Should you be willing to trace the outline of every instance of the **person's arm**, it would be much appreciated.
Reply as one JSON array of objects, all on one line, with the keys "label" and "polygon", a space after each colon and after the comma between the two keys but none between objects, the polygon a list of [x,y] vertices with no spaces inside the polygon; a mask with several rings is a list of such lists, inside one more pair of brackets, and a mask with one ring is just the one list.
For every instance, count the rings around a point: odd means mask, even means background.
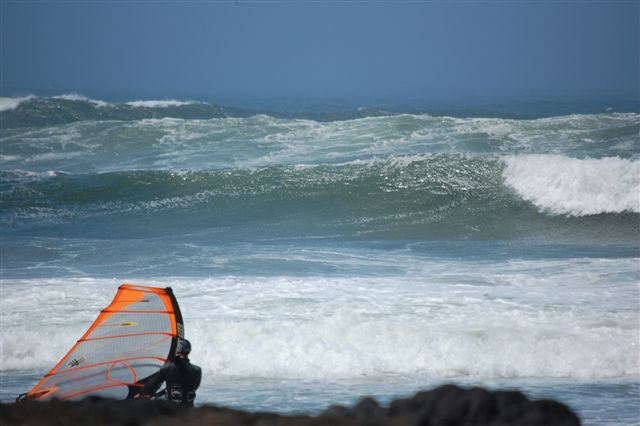
[{"label": "person's arm", "polygon": [[151,376],[147,382],[146,382],[144,387],[141,393],[141,395],[149,397],[154,395],[158,390],[162,384],[166,379],[167,373],[169,369],[170,364],[167,364],[160,369],[155,375]]}]

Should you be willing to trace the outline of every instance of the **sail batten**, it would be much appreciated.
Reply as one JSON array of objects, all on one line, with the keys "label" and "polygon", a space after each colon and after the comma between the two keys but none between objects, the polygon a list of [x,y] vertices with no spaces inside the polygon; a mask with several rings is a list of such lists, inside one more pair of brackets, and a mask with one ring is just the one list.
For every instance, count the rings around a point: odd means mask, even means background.
[{"label": "sail batten", "polygon": [[123,337],[129,337],[149,335],[159,335],[174,336],[174,334],[173,333],[161,332],[145,332],[141,333],[138,333],[126,334],[114,336],[108,336],[91,338],[81,339],[78,341],[81,342],[92,341],[110,339],[115,339]]},{"label": "sail batten", "polygon": [[112,302],[102,310],[94,322],[63,358],[25,395],[29,399],[46,400],[54,398],[65,400],[96,396],[120,399],[133,398],[143,389],[144,383],[175,357],[182,344],[184,328],[178,304],[170,288],[160,288],[127,284],[122,284]]}]

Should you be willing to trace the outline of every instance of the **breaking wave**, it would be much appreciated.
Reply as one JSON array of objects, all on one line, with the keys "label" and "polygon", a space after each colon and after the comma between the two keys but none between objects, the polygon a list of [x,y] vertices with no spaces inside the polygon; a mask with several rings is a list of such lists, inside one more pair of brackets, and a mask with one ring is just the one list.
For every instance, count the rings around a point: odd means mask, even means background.
[{"label": "breaking wave", "polygon": [[640,212],[640,161],[614,157],[598,159],[578,159],[552,155],[524,155],[504,158],[505,166],[503,173],[506,185],[514,189],[521,198],[534,204],[542,212],[575,216],[595,215],[605,213]]},{"label": "breaking wave", "polygon": [[200,103],[195,101],[188,101],[166,100],[140,100],[138,101],[132,101],[126,102],[126,104],[134,107],[147,108],[162,108],[182,106]]},{"label": "breaking wave", "polygon": [[[3,111],[17,108],[21,103],[36,99],[53,102],[60,100],[92,104],[99,107],[113,107],[119,105],[114,103],[104,101],[91,98],[78,93],[68,93],[63,95],[52,96],[48,98],[37,97],[32,95],[20,97],[4,97],[0,98],[0,111]],[[189,105],[202,102],[192,101],[184,101],[167,99],[161,100],[138,100],[125,102],[124,104],[134,107],[149,108],[158,108]]]},{"label": "breaking wave", "polygon": [[[3,170],[27,170],[37,172],[56,170],[77,174],[138,170],[201,170],[289,165],[339,164],[354,161],[368,161],[392,157],[446,154],[460,154],[491,157],[530,154],[556,155],[578,159],[616,157],[634,160],[640,155],[637,142],[640,125],[640,114],[611,114],[557,117],[534,120],[515,120],[492,118],[460,118],[425,115],[400,115],[325,122],[303,119],[285,119],[263,115],[198,119],[143,117],[166,114],[189,114],[200,108],[213,108],[204,104],[192,104],[174,107],[153,108],[115,107],[104,108],[88,104],[92,113],[121,118],[117,120],[87,120],[67,124],[42,127],[3,129],[0,138],[4,159]],[[72,160],[63,156],[68,152],[83,153]],[[82,116],[83,111],[74,111],[68,116]],[[48,155],[55,153],[60,156],[58,162]]]},{"label": "breaking wave", "polygon": [[[3,172],[2,221],[8,231],[55,223],[61,232],[73,232],[61,225],[86,230],[80,223],[93,223],[93,232],[125,229],[135,221],[138,231],[178,233],[206,229],[228,229],[230,234],[261,236],[333,236],[364,238],[560,238],[573,235],[601,235],[633,237],[637,232],[638,194],[638,161],[611,158],[579,160],[560,156],[514,156],[493,158],[438,155],[394,157],[385,160],[357,161],[334,165],[296,166],[272,166],[248,169],[228,169],[205,171],[139,171],[83,175],[45,173]],[[575,188],[582,181],[587,181],[581,192]],[[144,217],[149,223],[139,223]]]},{"label": "breaking wave", "polygon": [[4,97],[0,99],[0,123],[3,129],[12,129],[16,128],[52,126],[88,120],[120,120],[127,121],[151,118],[172,117],[202,119],[242,115],[248,115],[248,113],[236,108],[228,108],[203,102],[171,100],[140,100],[123,103],[114,103],[93,99],[77,93],[71,93],[50,97],[38,97],[34,96],[20,97]]},{"label": "breaking wave", "polygon": [[110,103],[100,100],[95,100],[80,94],[74,93],[70,93],[52,97],[51,99],[60,99],[69,101],[86,102],[94,105],[98,107],[107,107],[111,105]]},{"label": "breaking wave", "polygon": [[0,97],[0,112],[10,111],[15,109],[21,104],[35,98],[34,96],[26,96],[22,97]]},{"label": "breaking wave", "polygon": [[88,233],[99,236],[136,234],[145,236],[214,230],[231,239],[291,237],[378,239],[490,239],[546,238],[637,239],[640,189],[638,135],[640,131],[640,113],[616,113],[559,116],[527,120],[400,114],[328,121],[253,114],[233,116],[231,109],[200,102],[167,100],[106,104],[75,93],[52,98],[25,98],[0,117],[11,125],[1,130],[2,233],[19,233],[41,228],[56,235]]}]

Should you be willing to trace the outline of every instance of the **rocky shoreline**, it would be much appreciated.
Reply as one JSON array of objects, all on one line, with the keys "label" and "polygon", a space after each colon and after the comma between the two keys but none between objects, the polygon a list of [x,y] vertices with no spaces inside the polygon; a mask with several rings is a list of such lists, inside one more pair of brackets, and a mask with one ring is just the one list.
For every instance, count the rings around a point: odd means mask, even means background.
[{"label": "rocky shoreline", "polygon": [[491,391],[481,388],[463,388],[453,385],[445,385],[432,390],[419,392],[410,398],[393,400],[388,406],[381,406],[374,399],[364,398],[352,407],[332,406],[316,416],[300,415],[283,415],[274,413],[250,412],[212,406],[201,406],[194,408],[181,407],[165,401],[134,400],[120,401],[92,398],[76,402],[43,402],[29,401],[11,404],[0,404],[0,424],[7,426],[19,425],[48,426],[74,425],[171,426],[221,425],[228,426],[308,426],[330,425],[334,426],[361,425],[393,426],[408,425],[432,426],[459,425],[554,425],[569,426],[580,425],[579,417],[563,404],[550,400],[530,400],[519,391]]}]

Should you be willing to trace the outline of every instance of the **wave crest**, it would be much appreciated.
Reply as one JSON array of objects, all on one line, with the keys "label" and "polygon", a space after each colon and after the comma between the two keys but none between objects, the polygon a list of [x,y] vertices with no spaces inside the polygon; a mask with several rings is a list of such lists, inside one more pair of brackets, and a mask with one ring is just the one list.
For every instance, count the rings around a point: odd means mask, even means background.
[{"label": "wave crest", "polygon": [[126,102],[126,105],[139,108],[161,108],[182,106],[200,103],[195,101],[189,101],[167,100],[139,100],[135,101]]},{"label": "wave crest", "polygon": [[20,104],[35,98],[34,96],[27,96],[23,97],[0,97],[0,112],[10,111],[16,109]]},{"label": "wave crest", "polygon": [[70,101],[86,102],[94,105],[98,107],[107,107],[112,105],[107,102],[100,100],[96,100],[77,93],[68,93],[70,94],[65,94],[57,96],[52,97],[52,99],[58,99]]},{"label": "wave crest", "polygon": [[506,185],[510,187],[523,199],[532,203],[543,212],[555,215],[584,216],[606,213],[616,213],[629,212],[640,213],[640,161],[613,157],[597,159],[579,159],[556,155],[521,155],[504,158],[505,167],[503,173]]},{"label": "wave crest", "polygon": [[[618,159],[580,160],[557,156],[488,158],[441,155],[393,157],[383,160],[357,161],[336,165],[273,166],[250,169],[230,169],[190,172],[154,171],[121,172],[83,175],[11,172],[1,174],[4,190],[2,221],[11,232],[56,223],[55,232],[71,233],[87,224],[98,234],[120,232],[128,235],[133,228],[142,233],[170,232],[180,234],[208,229],[223,233],[225,238],[341,237],[363,239],[519,239],[523,238],[580,239],[603,238],[627,240],[637,235],[637,175],[637,163]],[[565,163],[587,168],[583,194],[572,189],[582,177],[578,172],[570,173]],[[604,211],[610,213],[605,217],[595,216]],[[600,182],[600,186],[589,184],[589,180]],[[603,167],[589,168],[592,162]],[[557,163],[558,170],[548,167]],[[613,175],[605,175],[611,167]]]}]

